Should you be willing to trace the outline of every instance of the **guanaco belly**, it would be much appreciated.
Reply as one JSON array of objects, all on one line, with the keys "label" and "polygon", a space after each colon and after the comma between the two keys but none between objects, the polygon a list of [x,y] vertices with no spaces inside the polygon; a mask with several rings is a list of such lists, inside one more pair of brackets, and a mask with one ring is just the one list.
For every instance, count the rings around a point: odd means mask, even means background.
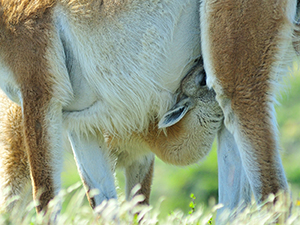
[{"label": "guanaco belly", "polygon": [[174,92],[178,87],[181,80],[193,64],[194,60],[200,55],[200,40],[198,0],[184,1],[180,0],[146,1],[123,1],[122,5],[108,12],[101,12],[92,19],[85,15],[72,17],[71,9],[61,5],[56,6],[56,25],[66,56],[66,63],[74,97],[63,108],[65,121],[70,129],[82,129],[82,126],[91,127],[98,127],[110,133],[117,133],[121,135],[133,131],[138,132],[146,129],[150,120],[163,115],[174,102]]}]

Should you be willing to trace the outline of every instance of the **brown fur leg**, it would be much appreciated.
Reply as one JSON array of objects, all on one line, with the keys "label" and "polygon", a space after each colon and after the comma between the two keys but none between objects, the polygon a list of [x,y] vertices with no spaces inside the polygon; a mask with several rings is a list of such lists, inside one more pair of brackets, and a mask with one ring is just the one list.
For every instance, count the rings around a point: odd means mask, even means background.
[{"label": "brown fur leg", "polygon": [[277,82],[278,71],[274,72],[279,57],[282,57],[285,50],[280,48],[283,44],[287,46],[291,42],[292,26],[287,17],[287,1],[266,1],[254,0],[250,1],[236,0],[226,0],[222,1],[206,1],[204,8],[207,13],[207,27],[203,33],[205,37],[204,42],[210,46],[208,59],[211,71],[213,71],[216,81],[212,82],[225,115],[225,124],[233,134],[240,150],[243,164],[255,196],[259,202],[267,198],[269,194],[288,189],[286,179],[281,165],[276,134],[275,116],[272,109],[273,99],[273,83]]},{"label": "brown fur leg", "polygon": [[[19,201],[21,202],[28,203],[24,200],[27,189],[26,188],[30,182],[30,176],[28,160],[25,148],[24,141],[23,127],[21,107],[16,104],[12,102],[1,92],[0,95],[0,126],[1,130],[0,143],[0,154],[1,156],[0,161],[0,165],[1,198],[1,204],[6,204],[9,202],[9,198],[11,198],[17,195],[21,197]],[[8,212],[16,205],[15,201],[5,207]],[[5,188],[9,188],[7,191],[5,194]]]},{"label": "brown fur leg", "polygon": [[143,161],[139,162],[135,162],[130,166],[125,169],[126,179],[126,196],[128,200],[130,196],[132,188],[137,184],[141,184],[141,189],[135,195],[140,194],[144,195],[145,199],[141,204],[149,204],[149,203],[151,188],[153,174],[154,162],[154,157],[151,153],[149,156],[145,157]]},{"label": "brown fur leg", "polygon": [[145,200],[140,204],[145,204],[149,205],[150,197],[151,187],[153,176],[154,164],[154,160],[153,160],[149,168],[149,170],[141,184],[141,188],[138,194],[141,194],[145,196]]},{"label": "brown fur leg", "polygon": [[2,1],[2,13],[0,18],[1,30],[0,40],[1,56],[5,65],[9,68],[13,75],[13,79],[21,93],[22,102],[24,140],[28,156],[33,187],[33,194],[35,199],[40,201],[36,211],[43,210],[51,198],[54,197],[54,190],[53,186],[50,149],[49,145],[50,137],[47,131],[48,125],[45,117],[47,113],[52,91],[51,76],[48,63],[46,59],[47,50],[49,43],[49,35],[51,35],[52,23],[51,8],[55,1],[52,0],[44,1]]},{"label": "brown fur leg", "polygon": [[[52,172],[50,163],[51,157],[48,151],[47,144],[47,131],[44,122],[45,118],[42,112],[36,112],[36,115],[32,115],[31,113],[25,113],[31,109],[35,103],[34,101],[29,101],[28,104],[24,103],[24,130],[28,156],[29,160],[32,180],[33,188],[33,194],[35,199],[40,201],[37,207],[38,212],[45,208],[48,203],[54,196],[54,189],[53,187],[54,183],[52,179]],[[40,107],[44,107],[41,104]]]}]

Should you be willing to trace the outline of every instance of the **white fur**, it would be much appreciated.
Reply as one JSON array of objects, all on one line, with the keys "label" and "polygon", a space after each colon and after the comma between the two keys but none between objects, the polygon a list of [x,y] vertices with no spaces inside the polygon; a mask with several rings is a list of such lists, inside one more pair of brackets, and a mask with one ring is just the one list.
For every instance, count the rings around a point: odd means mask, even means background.
[{"label": "white fur", "polygon": [[218,133],[218,180],[219,186],[218,190],[219,196],[219,202],[225,205],[218,212],[217,220],[217,224],[221,223],[222,216],[219,216],[226,210],[234,210],[238,207],[242,210],[246,204],[250,202],[251,198],[251,188],[242,163],[239,150],[233,136],[227,129],[224,125]]},{"label": "white fur", "polygon": [[52,173],[52,178],[54,182],[54,186],[55,194],[58,194],[59,191],[61,186],[60,175],[62,171],[63,165],[63,156],[62,145],[63,139],[61,134],[62,120],[62,107],[60,103],[55,99],[52,99],[49,104],[48,109],[45,120],[47,123],[48,142],[51,156],[51,162],[50,162]]},{"label": "white fur", "polygon": [[216,78],[214,75],[215,73],[212,65],[212,61],[210,53],[210,47],[209,42],[205,41],[209,39],[208,34],[208,30],[209,24],[207,18],[207,14],[209,14],[208,9],[206,6],[206,2],[209,2],[206,0],[202,0],[201,3],[200,12],[201,40],[202,45],[201,46],[202,53],[204,65],[204,68],[207,74],[209,74],[206,81],[209,88],[213,88],[216,92],[222,92],[215,89],[218,88],[214,86],[218,83],[217,82]]},{"label": "white fur", "polygon": [[[58,4],[55,9],[54,18],[57,32],[52,45],[53,50],[49,51],[52,73],[54,73],[55,95],[59,96],[59,100],[63,105],[63,119],[64,129],[68,130],[69,136],[80,174],[88,190],[96,188],[100,190],[100,194],[94,197],[97,206],[102,200],[116,197],[113,173],[116,166],[125,168],[126,173],[126,195],[128,199],[132,187],[141,182],[149,171],[153,156],[148,147],[137,145],[126,139],[128,134],[135,132],[145,132],[150,122],[156,119],[160,119],[167,110],[174,104],[175,98],[174,94],[182,79],[193,65],[195,59],[200,56],[199,7],[199,2],[195,0],[184,1],[178,0],[170,1],[164,0],[159,2],[153,1],[123,1],[120,7],[111,3],[110,10],[98,15],[93,14],[93,20],[88,20],[88,15],[79,15],[78,10],[63,4]],[[116,149],[109,149],[105,144],[105,139],[113,136],[117,136],[127,140]]]},{"label": "white fur", "polygon": [[20,93],[19,88],[14,79],[13,78],[13,73],[3,62],[3,60],[0,54],[0,77],[1,81],[0,83],[0,87],[9,98],[13,101],[20,105],[21,105],[21,97]]},{"label": "white fur", "polygon": [[[100,15],[92,20],[98,24],[85,24],[84,20],[75,20],[67,16],[70,9],[60,4],[55,10],[56,22],[60,35],[64,40],[66,50],[71,52],[72,58],[68,63],[73,64],[76,68],[71,71],[70,77],[74,96],[71,102],[63,107],[65,124],[68,129],[79,131],[96,127],[114,134],[123,136],[132,131],[142,132],[146,129],[150,121],[156,117],[160,118],[170,107],[174,102],[174,93],[183,77],[190,68],[195,58],[200,55],[200,37],[199,32],[198,1],[160,1],[160,7],[154,2],[135,1],[123,3],[124,10],[106,17]],[[64,84],[58,92],[67,93],[70,87]]]},{"label": "white fur", "polygon": [[58,30],[54,30],[53,35],[48,38],[50,38],[49,45],[51,45],[47,49],[47,60],[49,64],[49,72],[54,75],[56,76],[51,77],[54,85],[53,86],[53,94],[61,104],[63,106],[65,106],[69,104],[74,97],[73,94],[73,90],[68,72],[66,66],[66,60],[64,51],[62,51],[63,47],[63,45],[59,35],[59,31]]},{"label": "white fur", "polygon": [[[64,127],[83,139],[82,134],[87,135],[90,142],[92,135],[116,135],[124,138],[132,132],[144,132],[150,122],[156,117],[160,118],[168,110],[175,100],[174,93],[183,77],[191,67],[193,62],[200,54],[199,17],[198,13],[199,3],[195,0],[185,2],[178,0],[174,1],[161,1],[160,3],[139,1],[124,2],[124,9],[108,16],[96,15],[97,24],[87,24],[70,16],[70,8],[59,4],[55,10],[56,26],[64,48],[69,66],[70,80],[70,86],[65,82],[55,82],[61,84],[57,93],[69,93],[71,84],[73,93],[65,98],[62,102],[68,102],[63,107]],[[88,179],[89,188],[98,188],[101,192],[96,202],[98,205],[105,197],[101,193],[109,193],[105,195],[109,198],[117,196],[108,190],[114,190],[113,177],[105,161],[114,159],[107,159],[104,152],[106,147],[102,145],[94,154],[98,157],[90,157],[90,152],[85,149],[76,149],[73,144],[73,148],[80,173],[84,180]],[[143,179],[150,166],[146,162],[153,157],[148,148],[137,146],[124,142],[125,145],[114,151],[114,156],[117,160],[117,166],[126,168],[126,195],[128,199],[131,188]],[[83,168],[87,165],[94,165],[87,173]],[[146,163],[144,171],[134,169]],[[106,166],[97,170],[93,168],[102,163]],[[57,46],[57,52],[61,52],[61,46]],[[104,181],[93,180],[100,178]],[[67,81],[64,75],[63,80]]]},{"label": "white fur", "polygon": [[79,172],[82,180],[87,191],[94,189],[99,190],[99,194],[94,196],[95,204],[98,205],[104,200],[108,200],[112,198],[117,198],[116,189],[115,190],[112,161],[111,162],[108,151],[105,147],[103,143],[103,139],[96,136],[92,135],[87,136],[83,134],[79,135],[73,132],[69,132],[68,136],[71,143],[77,166]]}]

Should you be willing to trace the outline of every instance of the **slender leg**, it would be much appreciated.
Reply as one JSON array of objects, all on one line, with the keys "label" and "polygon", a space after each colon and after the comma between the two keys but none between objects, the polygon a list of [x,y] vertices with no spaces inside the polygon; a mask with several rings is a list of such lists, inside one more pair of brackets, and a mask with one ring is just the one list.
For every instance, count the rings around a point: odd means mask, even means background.
[{"label": "slender leg", "polygon": [[[56,79],[58,67],[51,70],[51,64],[56,55],[49,58],[49,50],[52,46],[50,42],[56,33],[52,24],[52,15],[51,10],[47,10],[38,17],[32,18],[29,24],[26,16],[22,19],[15,22],[13,28],[8,26],[16,15],[24,9],[17,6],[14,11],[5,20],[1,19],[1,31],[7,38],[1,38],[0,46],[1,52],[1,64],[5,65],[9,72],[9,78],[7,83],[1,79],[1,86],[12,85],[14,89],[18,90],[18,101],[22,107],[24,138],[30,169],[30,175],[32,179],[33,192],[33,196],[37,203],[37,211],[45,210],[48,203],[57,193],[60,187],[60,174],[62,167],[62,142],[61,138],[62,124],[62,107],[59,101],[53,97],[56,93],[54,86],[58,84]],[[38,13],[39,7],[30,7],[30,14]],[[46,2],[44,6],[51,6]]]},{"label": "slender leg", "polygon": [[43,96],[43,94],[36,94],[41,90],[28,90],[23,93],[24,98],[23,107],[22,106],[23,114],[25,145],[27,150],[33,189],[33,194],[34,200],[37,200],[37,211],[45,210],[48,203],[58,192],[60,188],[60,176],[63,164],[62,143],[62,109],[61,104],[52,99],[47,101]]},{"label": "slender leg", "polygon": [[[105,151],[105,148],[101,148],[102,141],[97,137],[92,134],[78,134],[74,132],[69,132],[68,136],[71,143],[74,155],[80,175],[86,189],[88,199],[90,204],[93,208],[99,205],[104,200],[108,200],[112,198],[117,198],[114,181],[113,168],[111,160],[109,157],[108,152]],[[100,193],[92,197],[88,195],[91,189],[98,189]]]},{"label": "slender leg", "polygon": [[145,196],[145,200],[141,203],[144,204],[149,204],[149,201],[151,188],[153,172],[154,162],[154,155],[151,153],[142,158],[142,159],[134,161],[133,163],[125,168],[126,184],[126,199],[129,200],[131,191],[133,187],[137,184],[141,184],[141,188],[137,194],[142,194]]},{"label": "slender leg", "polygon": [[219,203],[225,205],[218,212],[218,219],[223,211],[227,209],[232,210],[239,207],[242,211],[245,205],[251,201],[251,190],[249,182],[244,170],[239,152],[233,136],[226,128],[224,125],[218,133],[218,167],[219,189]]},{"label": "slender leg", "polygon": [[215,90],[217,99],[224,113],[226,127],[233,135],[239,150],[242,164],[257,202],[262,202],[271,194],[276,194],[280,191],[288,192],[288,186],[279,155],[279,143],[277,135],[275,114],[273,107],[276,85],[282,72],[280,69],[293,60],[287,50],[291,47],[296,1],[266,1],[254,0],[250,1],[236,0],[215,1],[203,0],[201,8],[201,35],[204,64],[207,75],[207,84]]},{"label": "slender leg", "polygon": [[[0,128],[1,130],[0,143],[0,205],[9,213],[17,204],[19,209],[23,209],[32,197],[31,190],[29,165],[26,151],[24,143],[23,125],[21,107],[10,101],[1,91],[0,96]],[[20,197],[18,201],[10,201],[15,195]]]}]

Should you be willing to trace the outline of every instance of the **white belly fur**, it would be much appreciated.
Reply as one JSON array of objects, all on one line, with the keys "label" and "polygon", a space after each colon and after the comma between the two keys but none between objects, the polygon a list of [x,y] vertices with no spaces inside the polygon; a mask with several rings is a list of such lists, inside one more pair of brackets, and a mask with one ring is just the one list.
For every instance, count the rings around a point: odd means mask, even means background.
[{"label": "white belly fur", "polygon": [[80,131],[97,129],[122,136],[126,135],[132,131],[141,132],[146,129],[151,119],[156,117],[159,119],[170,107],[174,101],[174,93],[183,77],[191,67],[193,62],[200,54],[199,5],[199,0],[182,1],[177,0],[147,1],[140,0],[136,1],[124,1],[122,9],[105,17],[93,18],[94,25],[79,19],[69,20],[64,16],[67,9],[60,5],[56,7],[56,21],[57,27],[64,38],[65,44],[72,55],[73,68],[69,71],[72,85],[73,97],[64,107],[64,119],[66,128],[76,131]]}]

